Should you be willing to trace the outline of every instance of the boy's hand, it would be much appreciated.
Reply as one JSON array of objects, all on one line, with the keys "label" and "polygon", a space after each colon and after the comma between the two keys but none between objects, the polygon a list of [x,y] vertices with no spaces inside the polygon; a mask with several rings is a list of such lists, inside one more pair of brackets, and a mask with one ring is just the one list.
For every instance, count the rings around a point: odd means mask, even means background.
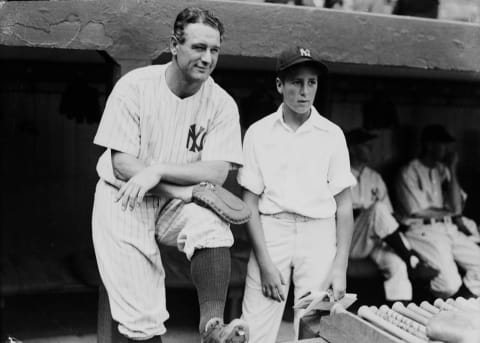
[{"label": "boy's hand", "polygon": [[284,291],[285,281],[278,268],[272,263],[267,264],[267,265],[260,268],[261,276],[262,291],[265,296],[277,301],[280,302],[284,301],[286,297]]},{"label": "boy's hand", "polygon": [[330,277],[330,288],[332,289],[333,293],[333,299],[336,301],[341,299],[345,296],[346,290],[346,271],[342,269],[338,268],[333,268]]}]

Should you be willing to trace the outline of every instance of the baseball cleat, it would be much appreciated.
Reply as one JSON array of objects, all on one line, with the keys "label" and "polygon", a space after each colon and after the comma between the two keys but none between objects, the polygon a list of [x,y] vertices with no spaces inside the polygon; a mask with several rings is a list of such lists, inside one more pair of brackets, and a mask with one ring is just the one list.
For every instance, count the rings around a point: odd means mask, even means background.
[{"label": "baseball cleat", "polygon": [[212,318],[207,322],[205,330],[202,334],[202,343],[247,343],[249,338],[249,331],[247,323],[245,321],[238,319],[234,320],[228,324],[224,324],[220,318]]}]

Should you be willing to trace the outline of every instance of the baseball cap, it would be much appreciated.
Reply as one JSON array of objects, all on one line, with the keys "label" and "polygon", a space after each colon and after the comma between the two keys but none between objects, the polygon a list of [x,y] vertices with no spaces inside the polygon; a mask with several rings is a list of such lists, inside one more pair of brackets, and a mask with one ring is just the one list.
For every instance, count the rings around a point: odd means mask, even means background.
[{"label": "baseball cap", "polygon": [[428,125],[423,128],[421,136],[422,141],[434,142],[443,143],[450,143],[455,141],[455,138],[449,134],[445,127],[439,124],[431,124],[433,125]]},{"label": "baseball cap", "polygon": [[362,128],[357,128],[349,131],[345,133],[346,140],[348,145],[351,146],[365,143],[377,137],[377,135],[373,134]]},{"label": "baseball cap", "polygon": [[328,69],[325,64],[322,63],[313,49],[305,47],[297,46],[292,46],[282,51],[279,55],[277,59],[277,65],[276,69],[277,73],[285,70],[291,67],[299,64],[308,62],[314,64],[317,68],[320,74],[324,74],[328,72]]}]

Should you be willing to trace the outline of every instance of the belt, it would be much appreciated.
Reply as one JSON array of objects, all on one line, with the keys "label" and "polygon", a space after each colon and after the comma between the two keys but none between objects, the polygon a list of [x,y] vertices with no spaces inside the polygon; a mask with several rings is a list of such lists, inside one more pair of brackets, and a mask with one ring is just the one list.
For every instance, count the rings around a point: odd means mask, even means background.
[{"label": "belt", "polygon": [[307,222],[305,221],[315,220],[315,218],[313,218],[294,213],[290,212],[278,212],[280,213],[269,214],[265,214],[263,213],[260,215],[265,216],[272,217],[278,219],[288,220],[295,221],[300,221]]},{"label": "belt", "polygon": [[423,218],[423,224],[428,225],[432,225],[436,223],[441,223],[452,224],[452,217],[450,216],[446,216],[442,218]]}]

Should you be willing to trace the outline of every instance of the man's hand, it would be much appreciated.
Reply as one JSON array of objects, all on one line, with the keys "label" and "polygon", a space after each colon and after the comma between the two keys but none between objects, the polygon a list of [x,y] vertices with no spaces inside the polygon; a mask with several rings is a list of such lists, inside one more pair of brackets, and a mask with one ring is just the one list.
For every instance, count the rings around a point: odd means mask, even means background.
[{"label": "man's hand", "polygon": [[[432,266],[426,261],[416,252],[412,251],[412,255],[410,261],[410,263],[407,268],[409,276],[413,280],[421,280],[429,282],[433,279],[438,276],[439,270]],[[412,264],[413,259],[417,263]]]},{"label": "man's hand", "polygon": [[130,178],[130,180],[123,185],[118,192],[115,200],[116,202],[121,201],[122,205],[122,210],[126,210],[128,206],[132,211],[135,206],[139,206],[143,200],[145,194],[159,183],[161,179],[161,174],[158,169],[158,167],[150,166],[152,167],[147,167]]},{"label": "man's hand", "polygon": [[283,277],[278,269],[273,263],[266,264],[268,265],[260,267],[261,279],[262,291],[265,296],[277,301],[280,302],[284,301],[286,298],[284,291],[285,281]]},{"label": "man's hand", "polygon": [[330,288],[332,289],[333,293],[333,297],[335,301],[342,299],[345,295],[346,291],[346,271],[344,268],[334,267],[333,268],[330,275]]},{"label": "man's hand", "polygon": [[447,154],[445,159],[445,163],[450,170],[456,170],[457,166],[458,166],[459,160],[458,154],[454,149]]}]

